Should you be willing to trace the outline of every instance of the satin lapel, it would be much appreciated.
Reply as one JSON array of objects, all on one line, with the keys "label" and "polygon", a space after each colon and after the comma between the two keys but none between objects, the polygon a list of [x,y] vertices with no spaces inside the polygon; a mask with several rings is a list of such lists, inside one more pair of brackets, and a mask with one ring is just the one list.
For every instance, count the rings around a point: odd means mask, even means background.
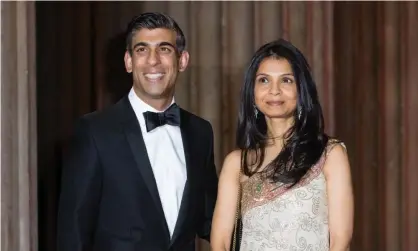
[{"label": "satin lapel", "polygon": [[186,163],[187,175],[187,179],[184,190],[178,217],[173,235],[171,241],[170,246],[174,243],[181,233],[185,225],[188,215],[188,211],[190,208],[189,204],[192,191],[191,187],[193,183],[192,176],[193,175],[192,170],[193,163],[192,152],[192,141],[193,137],[192,133],[193,133],[188,122],[188,115],[181,109],[181,133]]},{"label": "satin lapel", "polygon": [[138,168],[147,187],[150,193],[158,215],[162,225],[166,232],[167,236],[169,236],[169,232],[158,191],[155,179],[149,159],[144,141],[140,127],[140,126],[136,117],[132,109],[133,117],[128,120],[124,126],[127,140],[128,141]]}]

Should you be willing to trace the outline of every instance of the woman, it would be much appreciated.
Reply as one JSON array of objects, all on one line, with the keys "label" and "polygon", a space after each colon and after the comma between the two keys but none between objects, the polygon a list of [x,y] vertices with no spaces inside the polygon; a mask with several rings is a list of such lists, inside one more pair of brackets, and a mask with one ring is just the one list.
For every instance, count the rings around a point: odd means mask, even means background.
[{"label": "woman", "polygon": [[344,144],[336,139],[332,139],[324,133],[324,122],[315,84],[312,78],[308,64],[300,51],[287,41],[279,40],[262,46],[255,54],[246,73],[244,85],[242,89],[237,132],[237,144],[239,149],[230,153],[226,158],[220,175],[218,199],[215,210],[211,236],[211,246],[214,251],[229,251],[236,218],[237,203],[242,217],[242,237],[239,246],[241,251],[270,250],[294,250],[347,251],[352,236],[353,222],[353,197],[349,162]]}]

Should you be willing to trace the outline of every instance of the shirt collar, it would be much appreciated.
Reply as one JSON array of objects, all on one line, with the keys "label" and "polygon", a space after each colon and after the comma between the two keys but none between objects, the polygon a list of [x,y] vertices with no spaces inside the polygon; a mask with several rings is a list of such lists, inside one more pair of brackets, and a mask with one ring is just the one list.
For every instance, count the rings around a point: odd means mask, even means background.
[{"label": "shirt collar", "polygon": [[[145,120],[143,114],[143,113],[148,111],[155,112],[162,112],[166,109],[160,111],[154,108],[145,102],[137,96],[133,88],[133,86],[128,94],[128,98],[138,119],[138,120],[141,125],[145,125]],[[174,96],[173,98],[170,105],[171,105],[176,102]]]}]

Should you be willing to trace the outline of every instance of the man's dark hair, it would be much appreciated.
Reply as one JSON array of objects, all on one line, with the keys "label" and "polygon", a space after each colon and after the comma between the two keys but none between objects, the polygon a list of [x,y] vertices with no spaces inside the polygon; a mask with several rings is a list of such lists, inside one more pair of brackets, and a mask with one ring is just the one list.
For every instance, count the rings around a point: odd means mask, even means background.
[{"label": "man's dark hair", "polygon": [[176,40],[176,46],[178,53],[182,53],[186,46],[186,40],[183,32],[173,18],[165,14],[157,12],[146,12],[148,13],[143,13],[138,16],[134,17],[128,25],[126,33],[126,47],[130,54],[132,51],[132,39],[135,33],[141,29],[145,28],[148,29],[153,29],[162,28],[169,29],[175,31],[177,35]]}]

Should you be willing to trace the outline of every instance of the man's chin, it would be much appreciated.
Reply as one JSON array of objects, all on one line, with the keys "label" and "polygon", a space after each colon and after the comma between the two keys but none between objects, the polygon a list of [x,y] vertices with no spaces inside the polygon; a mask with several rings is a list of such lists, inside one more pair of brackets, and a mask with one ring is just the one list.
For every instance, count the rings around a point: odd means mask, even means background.
[{"label": "man's chin", "polygon": [[149,90],[148,92],[147,90],[147,94],[150,98],[154,99],[157,99],[168,98],[169,94],[168,94],[167,90]]},{"label": "man's chin", "polygon": [[165,82],[159,83],[154,83],[150,82],[146,81],[148,82],[143,82],[140,86],[142,90],[143,95],[148,96],[148,98],[155,99],[169,98],[171,91],[169,86]]},{"label": "man's chin", "polygon": [[167,86],[167,84],[163,82],[147,82],[145,88],[144,88],[147,93],[151,95],[160,95],[166,92]]}]

